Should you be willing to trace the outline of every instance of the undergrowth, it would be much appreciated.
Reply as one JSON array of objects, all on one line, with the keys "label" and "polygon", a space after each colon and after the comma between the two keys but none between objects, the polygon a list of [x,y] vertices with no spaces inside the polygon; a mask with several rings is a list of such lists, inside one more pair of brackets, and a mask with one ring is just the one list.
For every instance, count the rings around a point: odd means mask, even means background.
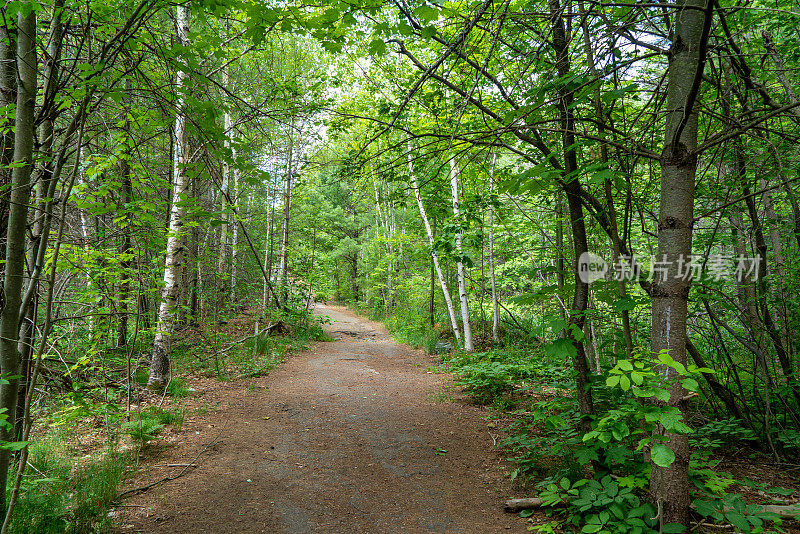
[{"label": "undergrowth", "polygon": [[[172,358],[173,375],[166,389],[152,405],[145,402],[126,413],[124,408],[127,396],[124,376],[128,354],[137,354],[132,360],[132,394],[136,400],[145,389],[148,373],[146,362],[139,360],[147,354],[147,342],[141,339],[126,350],[94,351],[78,360],[67,373],[99,377],[82,382],[38,408],[35,415],[45,429],[30,444],[29,466],[23,481],[10,533],[88,533],[109,531],[113,526],[107,513],[118,492],[118,486],[147,447],[156,447],[167,426],[179,432],[185,416],[185,399],[195,392],[187,383],[187,373],[200,373],[222,380],[260,376],[268,373],[292,351],[301,350],[311,342],[330,340],[321,328],[321,320],[314,318],[303,309],[272,312],[261,325],[261,332],[248,336],[218,327],[228,324],[223,320],[214,320],[213,335],[202,332],[203,324],[190,327],[201,331],[195,335],[186,329],[174,344]],[[281,326],[270,333],[263,330],[267,323]],[[250,333],[254,331],[253,324],[245,324]],[[13,478],[9,477],[8,488],[13,487]],[[196,413],[203,413],[203,404]]]},{"label": "undergrowth", "polygon": [[[456,352],[443,358],[443,363],[476,402],[491,405],[511,421],[505,429],[506,437],[498,443],[513,466],[511,478],[535,483],[545,511],[553,520],[530,528],[539,532],[628,533],[641,534],[683,532],[687,528],[677,524],[657,525],[657,511],[648,500],[650,461],[665,467],[676,461],[673,452],[660,438],[666,433],[688,434],[693,451],[689,468],[693,491],[693,515],[698,524],[733,525],[739,533],[783,532],[780,517],[746,501],[743,490],[757,486],[762,495],[788,495],[792,491],[742,479],[719,469],[721,451],[755,440],[755,434],[733,419],[713,421],[696,427],[689,426],[677,409],[641,401],[653,397],[663,400],[669,399],[668,385],[655,373],[655,366],[671,368],[686,389],[697,392],[702,375],[712,370],[680,365],[665,352],[651,362],[645,354],[633,361],[621,360],[592,382],[596,413],[591,419],[591,431],[581,432],[573,370],[560,359],[531,347],[472,353]],[[527,518],[534,512],[527,510],[520,515]]]},{"label": "undergrowth", "polygon": [[106,512],[117,494],[117,488],[132,460],[130,453],[119,452],[116,443],[108,443],[105,451],[98,457],[84,457],[73,446],[75,433],[61,429],[49,432],[45,437],[30,444],[29,466],[30,476],[25,476],[10,533],[86,533],[103,531],[111,526]]}]

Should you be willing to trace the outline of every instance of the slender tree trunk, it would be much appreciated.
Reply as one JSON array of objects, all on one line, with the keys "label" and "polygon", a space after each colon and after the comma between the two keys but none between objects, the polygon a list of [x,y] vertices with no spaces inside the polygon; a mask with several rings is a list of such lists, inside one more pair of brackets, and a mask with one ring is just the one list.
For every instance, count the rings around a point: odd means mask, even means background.
[{"label": "slender tree trunk", "polygon": [[[556,230],[556,280],[560,298],[563,298],[565,287],[566,272],[565,257],[564,220],[564,211],[562,199],[559,191],[557,191],[555,200]],[[561,305],[559,308],[560,317],[566,321],[566,315],[565,306]],[[560,338],[564,338],[566,334],[566,330],[562,329],[559,335]]]},{"label": "slender tree trunk", "polygon": [[435,327],[435,289],[436,271],[436,267],[435,263],[431,257],[430,270],[430,281],[429,304],[429,323],[431,327]]},{"label": "slender tree trunk", "polygon": [[289,291],[286,284],[288,265],[287,266],[288,257],[289,229],[292,195],[293,151],[293,138],[290,132],[289,139],[287,165],[284,196],[284,209],[280,248],[280,256],[278,278],[278,283],[282,287],[283,295],[284,302]]},{"label": "slender tree trunk", "polygon": [[431,254],[434,268],[438,277],[448,312],[450,323],[456,339],[460,344],[461,338],[460,329],[458,325],[455,313],[455,309],[450,295],[448,287],[440,266],[438,256],[434,247],[435,242],[433,234],[421,196],[419,185],[413,170],[410,148],[409,142],[408,165],[409,173],[415,197],[426,231],[431,249]]},{"label": "slender tree trunk", "polygon": [[[188,137],[186,129],[187,118],[185,109],[186,73],[179,68],[176,81],[177,91],[175,133],[175,153],[173,175],[173,192],[166,251],[162,295],[153,347],[148,387],[154,389],[164,389],[169,378],[170,368],[171,340],[174,333],[180,283],[184,257],[184,248],[182,244],[182,229],[186,211],[185,198],[189,190],[189,177],[186,171],[188,152]],[[184,5],[177,5],[176,10],[177,41],[183,45],[187,45],[189,8]]]},{"label": "slender tree trunk", "polygon": [[[576,374],[576,391],[580,412],[582,416],[581,427],[584,431],[589,431],[589,416],[594,413],[593,400],[589,382],[589,371],[584,344],[579,334],[583,331],[585,323],[585,313],[588,307],[589,285],[579,275],[580,258],[588,251],[588,245],[581,196],[581,185],[576,174],[578,169],[577,156],[575,149],[575,121],[572,106],[574,95],[562,84],[559,89],[559,118],[562,131],[562,148],[564,152],[564,165],[561,186],[566,194],[572,235],[574,292],[569,319],[570,326],[565,333],[575,347],[574,363]],[[553,32],[552,45],[556,55],[556,65],[559,76],[565,79],[571,72],[567,37],[561,7],[558,0],[549,0],[549,7]]]},{"label": "slender tree trunk", "polygon": [[[605,203],[608,216],[610,235],[615,261],[624,261],[621,257],[621,251],[622,247],[619,233],[616,208],[614,204],[614,199],[611,180],[607,177],[604,182]],[[594,76],[600,77],[595,64],[594,51],[591,44],[591,37],[586,22],[585,10],[582,0],[579,0],[579,5],[585,52],[590,73]],[[601,87],[598,83],[594,96],[595,117],[597,121],[598,131],[602,138],[607,134],[606,121],[601,94]],[[630,312],[626,309],[622,309],[621,316],[626,353],[626,357],[630,360],[634,358],[633,342],[630,323]],[[620,299],[627,299],[626,277],[618,277],[618,292]],[[602,163],[609,164],[608,145],[603,142],[600,146]]]},{"label": "slender tree trunk", "polygon": [[[7,186],[11,183],[12,169],[10,165],[14,158],[14,132],[12,126],[13,118],[7,114],[0,121],[4,132],[0,138],[0,191],[0,262],[4,262],[6,250],[6,236],[10,204],[10,190]],[[16,104],[17,92],[16,49],[15,51],[16,33],[9,28],[10,24],[0,24],[0,108],[8,109]],[[0,263],[0,273],[4,272],[4,264]]]},{"label": "slender tree trunk", "polygon": [[127,345],[128,319],[128,309],[131,290],[131,281],[130,270],[133,264],[134,251],[132,245],[133,218],[130,205],[133,201],[133,191],[131,179],[131,172],[129,159],[131,155],[132,140],[131,135],[131,126],[127,111],[130,106],[130,95],[132,91],[132,84],[130,78],[125,81],[126,89],[124,103],[125,112],[126,116],[123,127],[125,134],[126,151],[120,162],[120,174],[122,181],[122,200],[125,210],[124,219],[125,225],[122,229],[122,241],[119,250],[123,257],[121,264],[122,271],[119,295],[117,345],[121,347]]},{"label": "slender tree trunk", "polygon": [[[95,290],[92,275],[92,271],[90,263],[91,253],[90,239],[91,235],[89,220],[85,209],[79,209],[80,217],[81,239],[81,243],[84,253],[85,283],[86,291],[89,296],[93,296]],[[81,183],[88,189],[88,182],[84,170],[84,145],[78,146],[78,159],[82,168],[79,170]],[[90,335],[94,335],[96,324],[95,310],[93,309],[89,312],[88,324]]]},{"label": "slender tree trunk", "polygon": [[[21,421],[28,391],[31,372],[31,357],[36,329],[35,327],[38,309],[38,294],[40,273],[44,266],[52,216],[53,200],[58,177],[54,168],[54,138],[55,132],[52,114],[48,114],[41,125],[40,134],[41,145],[39,150],[43,156],[40,166],[35,200],[32,207],[27,263],[28,269],[28,280],[20,310],[21,323],[18,350],[20,355],[21,377],[17,405],[17,421]],[[49,38],[44,69],[44,87],[45,99],[52,98],[58,73],[57,69],[63,35],[63,26],[61,22],[61,12],[63,8],[63,0],[57,0],[53,6],[53,13],[48,34]],[[18,437],[22,430],[20,426],[17,430]]]},{"label": "slender tree trunk", "polygon": [[[231,295],[231,300],[236,303],[237,295],[237,291],[236,287],[237,283],[238,267],[238,249],[239,225],[235,223],[232,225],[231,238],[231,268],[230,273]],[[232,200],[235,206],[238,202],[240,175],[240,170],[236,167],[233,172],[232,195]],[[252,192],[248,194],[247,203],[247,210],[250,211],[252,203]],[[237,152],[234,149],[234,158]]]},{"label": "slender tree trunk", "polygon": [[[659,273],[652,282],[652,327],[651,350],[654,356],[666,351],[676,361],[686,365],[688,295],[691,284],[689,277],[680,276],[679,263],[689,258],[692,251],[693,206],[697,161],[698,112],[695,104],[699,91],[699,76],[703,71],[705,58],[704,41],[707,37],[711,14],[703,0],[680,0],[675,16],[673,45],[669,59],[667,82],[665,138],[661,159],[660,208],[658,228],[658,261],[666,263],[668,270]],[[660,430],[666,445],[675,453],[675,461],[665,468],[651,462],[650,496],[660,514],[660,524],[676,523],[688,526],[689,501],[689,485],[688,476],[689,454],[688,437],[684,434],[673,434]],[[683,413],[686,409],[685,390],[679,381],[670,388],[669,406],[676,407]],[[675,371],[667,366],[658,371],[665,380],[675,378]]]},{"label": "slender tree trunk", "polygon": [[[463,254],[462,241],[463,233],[460,228],[455,237],[456,243],[456,252],[458,256],[456,265],[459,296],[460,300],[463,326],[463,339],[465,351],[470,352],[474,350],[470,320],[469,312],[468,299],[465,280],[465,269],[463,261]],[[450,181],[452,204],[454,217],[460,224],[459,187],[458,174],[454,160],[450,158]]]},{"label": "slender tree trunk", "polygon": [[[273,257],[274,255],[273,242],[276,194],[277,190],[277,182],[273,183],[271,180],[267,195],[270,205],[270,212],[268,226],[268,234],[264,252],[264,262],[266,270],[270,279],[273,277]],[[269,287],[268,280],[263,280],[263,292],[262,307],[266,308],[269,302]],[[273,176],[276,176],[276,173],[272,172]]]},{"label": "slender tree trunk", "polygon": [[[219,285],[217,298],[220,305],[225,299],[225,278],[228,271],[230,215],[227,210],[230,185],[231,168],[227,160],[223,160],[222,179],[221,190],[219,195],[220,199],[220,210],[223,222],[219,227],[219,251],[217,273],[217,278]],[[229,157],[227,153],[231,146],[230,139],[232,124],[230,112],[226,109],[223,116],[225,158]],[[229,79],[228,68],[224,67],[222,74],[222,86],[227,89],[229,85]]]},{"label": "slender tree trunk", "polygon": [[496,161],[496,156],[493,152],[491,172],[489,177],[490,199],[490,220],[488,228],[489,254],[489,270],[491,290],[492,308],[492,336],[494,341],[500,343],[499,330],[499,300],[496,282],[495,267],[494,244],[494,234],[493,230],[495,213],[494,202],[494,173]]},{"label": "slender tree trunk", "polygon": [[[37,86],[36,19],[35,10],[26,15],[18,14],[18,26],[16,64],[18,79],[14,141],[14,165],[11,176],[12,189],[10,197],[11,203],[7,228],[6,260],[3,287],[4,300],[0,320],[0,371],[8,383],[0,385],[0,406],[11,420],[12,425],[10,429],[4,426],[0,427],[0,441],[14,441],[13,419],[15,415],[19,381],[18,377],[20,365],[18,347],[20,314],[25,266],[25,255],[27,216],[31,193],[30,180],[33,165],[34,121]],[[0,509],[5,510],[6,506],[5,499],[11,451],[0,449]]]}]

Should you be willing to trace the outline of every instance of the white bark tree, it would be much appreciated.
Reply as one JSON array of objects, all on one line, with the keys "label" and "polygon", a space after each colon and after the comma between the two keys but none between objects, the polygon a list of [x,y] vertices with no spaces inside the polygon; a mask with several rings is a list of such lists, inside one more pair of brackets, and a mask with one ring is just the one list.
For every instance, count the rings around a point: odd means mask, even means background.
[{"label": "white bark tree", "polygon": [[455,309],[440,266],[438,256],[434,248],[434,238],[431,227],[421,196],[419,184],[413,171],[412,157],[409,142],[408,161],[408,169],[414,193],[420,213],[421,218],[425,227],[431,249],[432,258],[434,266],[442,291],[448,312],[450,323],[457,341],[461,343],[461,336],[455,313]]},{"label": "white bark tree", "polygon": [[[462,240],[463,236],[463,232],[460,228],[455,237],[457,258],[457,268],[458,288],[461,308],[463,327],[463,337],[464,349],[469,352],[474,350],[469,314],[468,299],[465,280],[465,268],[462,260],[463,254]],[[450,166],[450,181],[453,212],[454,217],[457,221],[460,216],[459,189],[458,171],[455,162],[452,158],[449,160]]]},{"label": "white bark tree", "polygon": [[[494,342],[499,342],[499,301],[496,283],[494,248],[494,236],[493,229],[495,214],[494,204],[490,204],[490,219],[488,227],[489,257],[489,268],[492,299],[492,334]],[[496,162],[496,154],[493,154],[489,180],[490,197],[494,196],[494,173]]]},{"label": "white bark tree", "polygon": [[[224,276],[227,271],[229,253],[229,237],[230,215],[227,211],[230,183],[231,167],[227,160],[223,160],[223,167],[220,200],[220,208],[223,222],[219,227],[219,247],[218,268],[217,275],[222,281],[222,289],[224,292]],[[230,112],[227,108],[224,113],[223,123],[224,131],[224,147],[226,152],[231,148],[230,138],[232,127],[232,120]],[[222,72],[222,86],[227,89],[229,85],[229,74],[227,65]]]},{"label": "white bark tree", "polygon": [[[190,182],[186,169],[188,157],[188,137],[186,129],[187,117],[184,108],[187,73],[179,69],[176,80],[177,92],[175,130],[175,143],[173,177],[173,192],[166,251],[162,295],[153,347],[148,387],[154,389],[164,389],[169,378],[171,345],[171,339],[175,329],[177,305],[185,248],[182,242],[182,230],[186,213],[186,199]],[[185,46],[187,42],[189,19],[189,9],[184,5],[177,5],[176,34],[178,42]]]},{"label": "white bark tree", "polygon": [[286,287],[288,264],[288,251],[289,229],[292,195],[293,151],[294,153],[293,134],[294,121],[292,121],[288,138],[287,164],[284,193],[283,220],[280,245],[280,255],[278,271],[278,284],[282,288],[284,301],[288,292]]}]

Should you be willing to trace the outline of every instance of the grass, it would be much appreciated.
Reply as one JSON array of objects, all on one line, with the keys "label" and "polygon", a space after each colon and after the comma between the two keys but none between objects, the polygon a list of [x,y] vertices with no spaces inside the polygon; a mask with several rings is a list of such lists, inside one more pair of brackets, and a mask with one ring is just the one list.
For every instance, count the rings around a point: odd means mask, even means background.
[{"label": "grass", "polygon": [[[204,373],[222,380],[265,375],[284,360],[291,351],[301,349],[311,342],[330,340],[319,323],[300,312],[289,312],[272,320],[282,320],[288,327],[288,335],[260,335],[218,356],[204,359],[198,352],[198,344],[185,339],[175,343],[172,355],[173,376],[164,392],[169,400],[162,406],[148,406],[125,421],[119,407],[123,400],[122,392],[103,387],[99,378],[89,388],[68,392],[56,405],[47,407],[39,414],[51,422],[51,426],[31,443],[29,462],[10,533],[89,533],[109,531],[113,526],[107,512],[129,465],[135,462],[135,449],[121,453],[119,436],[126,433],[139,448],[157,439],[166,426],[180,431],[184,421],[185,409],[180,401],[193,393],[182,373],[189,371]],[[100,370],[123,381],[129,349],[111,349],[101,352],[89,351],[87,346],[69,346],[69,354],[87,354],[82,372],[91,377],[90,371]],[[84,439],[94,424],[106,424],[104,431],[93,434],[104,436],[105,442],[87,449]],[[145,388],[150,370],[144,364],[135,367],[134,381],[137,387]],[[240,335],[215,327],[214,337],[218,348],[230,343],[229,338]],[[202,415],[213,408],[202,402],[195,410]],[[252,383],[247,386],[247,392],[259,391],[259,387]],[[148,341],[139,339],[137,345],[147,346]]]},{"label": "grass", "polygon": [[122,429],[128,433],[135,442],[142,446],[153,440],[161,431],[167,425],[171,426],[177,431],[181,430],[184,419],[185,411],[181,406],[171,410],[159,406],[153,405],[146,408],[139,413],[133,415],[129,421],[122,424]]},{"label": "grass", "polygon": [[51,432],[47,436],[31,443],[30,450],[28,474],[25,478],[10,531],[14,533],[86,533],[102,531],[110,526],[106,512],[117,493],[117,488],[125,473],[126,467],[131,460],[127,454],[120,452],[113,442],[108,443],[108,449],[104,454],[87,458],[69,445],[75,442],[74,431],[68,431],[62,428]]},{"label": "grass", "polygon": [[190,396],[191,392],[187,386],[185,380],[178,377],[173,377],[170,381],[167,387],[167,395],[173,398],[177,399],[184,398]]}]

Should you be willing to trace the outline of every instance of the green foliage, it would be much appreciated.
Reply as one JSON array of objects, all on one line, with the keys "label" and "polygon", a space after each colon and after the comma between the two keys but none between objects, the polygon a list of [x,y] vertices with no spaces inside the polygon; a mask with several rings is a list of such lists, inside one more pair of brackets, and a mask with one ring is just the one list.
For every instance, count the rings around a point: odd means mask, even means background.
[{"label": "green foliage", "polygon": [[[525,382],[536,378],[540,378],[547,369],[542,363],[542,359],[532,357],[530,352],[524,349],[503,350],[479,353],[461,353],[446,359],[449,366],[453,369],[456,376],[456,383],[475,395],[480,402],[487,403],[494,402],[504,404],[504,397],[518,387],[525,389]],[[509,401],[505,401],[504,407],[510,407]]]},{"label": "green foliage", "polygon": [[[515,466],[511,478],[545,478],[538,484],[545,509],[559,518],[538,530],[546,531],[556,525],[568,531],[591,533],[658,532],[655,508],[646,500],[651,462],[666,467],[676,460],[674,453],[661,436],[666,432],[689,434],[694,444],[711,444],[711,449],[722,447],[724,443],[752,439],[753,433],[734,420],[714,421],[694,431],[676,408],[663,404],[645,402],[641,399],[670,400],[670,386],[679,383],[686,388],[696,388],[698,381],[709,369],[680,365],[663,352],[651,360],[643,356],[631,361],[619,359],[602,381],[593,385],[597,412],[590,431],[584,434],[580,429],[580,416],[573,395],[574,382],[561,366],[562,355],[548,352],[549,358],[526,359],[524,351],[502,350],[488,353],[456,354],[445,362],[456,375],[457,381],[482,402],[492,402],[500,408],[508,408],[509,403],[497,402],[510,392],[523,386],[525,392],[550,392],[550,399],[529,402],[524,412],[516,414],[506,430],[507,437],[498,444],[513,454],[508,458]],[[690,477],[695,486],[695,509],[711,523],[733,523],[744,532],[760,532],[767,528],[781,528],[773,514],[764,514],[758,505],[745,505],[741,495],[730,491],[732,486],[753,484],[718,471],[709,450],[693,453],[690,465]],[[685,527],[677,525],[663,525],[660,532],[683,532]],[[597,473],[595,477],[586,477],[587,468]],[[669,369],[669,378],[663,378],[665,369]]]},{"label": "green foliage", "polygon": [[184,411],[181,407],[171,410],[158,406],[155,405],[147,407],[140,412],[133,412],[129,421],[122,423],[121,427],[138,445],[143,446],[155,439],[165,426],[170,425],[178,432],[182,426],[184,417]]},{"label": "green foliage", "polygon": [[117,488],[123,477],[130,458],[114,450],[113,446],[100,457],[83,457],[69,445],[74,436],[64,431],[49,433],[47,438],[37,440],[31,444],[29,460],[31,467],[30,472],[23,481],[19,500],[10,531],[19,534],[36,533],[53,534],[67,532],[97,532],[108,526],[109,522],[106,512],[117,493]]},{"label": "green foliage", "polygon": [[[556,481],[544,483],[540,495],[543,500],[543,507],[559,506],[567,502],[567,514],[561,526],[570,526],[583,533],[620,534],[624,533],[641,534],[659,532],[656,528],[656,511],[651,504],[640,500],[635,488],[622,486],[610,476],[606,475],[599,480],[582,478],[574,482],[565,477]],[[663,525],[661,532],[681,532],[670,529],[670,525]]]},{"label": "green foliage", "polygon": [[149,442],[155,439],[164,427],[157,417],[148,416],[144,413],[134,415],[131,420],[122,424],[122,429],[129,434],[132,439],[141,446],[145,445]]}]

